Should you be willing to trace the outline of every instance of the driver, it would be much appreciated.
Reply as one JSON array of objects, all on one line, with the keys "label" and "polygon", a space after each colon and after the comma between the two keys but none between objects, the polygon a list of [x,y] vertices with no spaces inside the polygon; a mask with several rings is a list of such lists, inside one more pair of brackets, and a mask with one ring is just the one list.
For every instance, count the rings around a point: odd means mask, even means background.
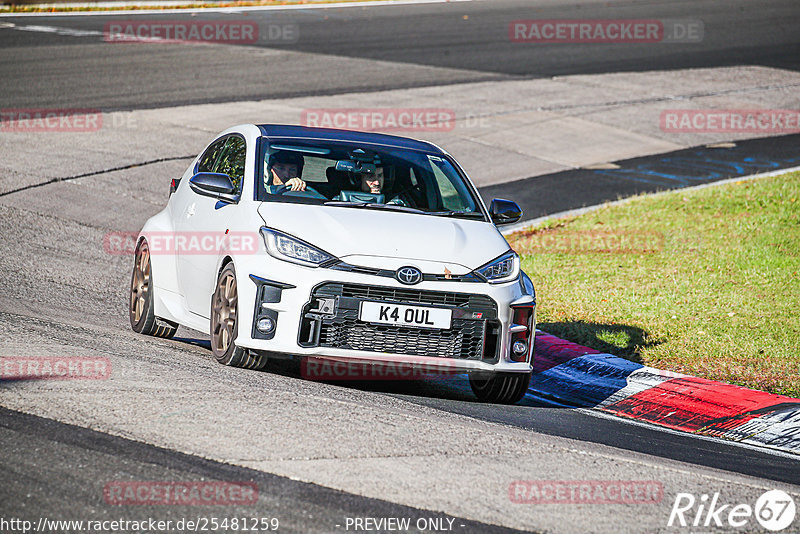
[{"label": "driver", "polygon": [[278,187],[283,186],[292,191],[306,191],[306,182],[301,177],[304,163],[304,159],[302,155],[295,152],[287,151],[279,151],[270,155],[268,159],[267,172],[265,176],[265,186],[268,193],[275,193]]}]

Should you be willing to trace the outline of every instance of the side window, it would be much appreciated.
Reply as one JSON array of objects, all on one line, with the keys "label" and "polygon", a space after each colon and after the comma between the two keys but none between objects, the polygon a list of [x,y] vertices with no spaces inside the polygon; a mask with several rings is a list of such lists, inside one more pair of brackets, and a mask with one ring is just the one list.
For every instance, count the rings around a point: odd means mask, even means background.
[{"label": "side window", "polygon": [[237,191],[241,191],[244,176],[246,152],[246,143],[241,137],[235,136],[231,136],[227,140],[220,156],[214,168],[214,172],[227,174],[230,178]]},{"label": "side window", "polygon": [[198,167],[197,172],[213,172],[214,165],[218,158],[222,149],[225,144],[226,139],[220,139],[212,144],[201,157]]}]

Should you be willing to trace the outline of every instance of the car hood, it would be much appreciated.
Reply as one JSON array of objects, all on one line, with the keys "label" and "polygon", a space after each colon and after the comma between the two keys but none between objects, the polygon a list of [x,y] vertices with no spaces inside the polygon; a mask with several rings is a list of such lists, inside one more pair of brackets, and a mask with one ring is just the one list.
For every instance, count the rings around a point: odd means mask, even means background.
[{"label": "car hood", "polygon": [[367,266],[366,261],[382,268],[380,258],[460,265],[468,272],[501,255],[509,249],[509,245],[493,224],[480,221],[369,209],[270,202],[260,203],[258,211],[267,226],[299,238],[345,261],[358,257],[358,264]]}]

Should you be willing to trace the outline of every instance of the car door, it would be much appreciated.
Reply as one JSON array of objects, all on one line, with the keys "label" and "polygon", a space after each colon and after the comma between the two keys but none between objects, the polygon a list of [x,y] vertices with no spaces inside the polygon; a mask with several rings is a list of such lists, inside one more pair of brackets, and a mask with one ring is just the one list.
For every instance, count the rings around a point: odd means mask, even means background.
[{"label": "car door", "polygon": [[[216,270],[220,256],[224,251],[219,245],[227,240],[226,232],[229,228],[228,222],[235,218],[238,207],[238,203],[227,203],[192,191],[183,213],[176,224],[177,265],[179,281],[189,311],[206,318],[210,317],[210,303],[216,280]],[[246,143],[243,137],[236,135],[230,135],[209,147],[198,165],[198,172],[217,172],[229,175],[238,192],[241,193],[245,169]]]}]

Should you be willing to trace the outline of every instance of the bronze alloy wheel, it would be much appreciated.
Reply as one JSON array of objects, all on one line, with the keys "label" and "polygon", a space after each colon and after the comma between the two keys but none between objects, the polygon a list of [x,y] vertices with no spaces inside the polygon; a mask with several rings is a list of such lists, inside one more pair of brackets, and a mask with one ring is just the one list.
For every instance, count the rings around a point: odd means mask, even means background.
[{"label": "bronze alloy wheel", "polygon": [[152,267],[150,251],[146,241],[142,240],[137,247],[135,255],[131,282],[129,302],[129,317],[132,328],[135,332],[158,337],[171,338],[177,330],[177,324],[156,316],[154,309],[152,274]]},{"label": "bronze alloy wheel", "polygon": [[236,337],[237,293],[237,285],[234,271],[226,267],[219,278],[212,302],[212,316],[211,343],[214,354],[218,356],[227,353]]},{"label": "bronze alloy wheel", "polygon": [[147,310],[147,302],[150,286],[151,271],[149,247],[146,242],[142,242],[136,254],[131,284],[130,301],[131,323],[139,323]]},{"label": "bronze alloy wheel", "polygon": [[227,365],[252,369],[264,369],[267,360],[264,356],[255,352],[237,347],[235,343],[238,331],[238,297],[236,273],[233,263],[229,263],[221,270],[211,302],[211,349],[218,362]]}]

